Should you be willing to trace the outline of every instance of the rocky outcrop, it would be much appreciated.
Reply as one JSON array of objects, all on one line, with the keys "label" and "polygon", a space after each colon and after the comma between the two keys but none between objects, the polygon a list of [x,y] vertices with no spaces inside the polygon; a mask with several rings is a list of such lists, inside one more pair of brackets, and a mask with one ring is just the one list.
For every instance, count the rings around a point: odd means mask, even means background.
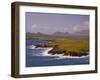
[{"label": "rocky outcrop", "polygon": [[52,47],[54,46],[46,45],[36,45],[36,48],[40,48],[38,47],[45,48]]},{"label": "rocky outcrop", "polygon": [[52,47],[54,48],[47,53],[49,54],[53,54],[51,55],[58,54],[64,54],[66,56],[85,56],[89,54],[86,52],[82,53],[84,52],[73,51],[69,51],[65,50],[60,47],[59,46],[59,45],[52,46],[48,45],[36,45],[36,48],[40,48],[38,47],[45,48]]},{"label": "rocky outcrop", "polygon": [[47,53],[52,54],[54,55],[55,54],[65,54],[66,52],[66,50],[62,49],[57,45],[56,45],[53,47],[54,48]]},{"label": "rocky outcrop", "polygon": [[55,45],[52,50],[51,49],[48,53],[53,55],[56,54],[64,54],[66,56],[84,56],[88,55],[88,53],[84,53],[76,51],[67,51],[61,48],[57,45]]},{"label": "rocky outcrop", "polygon": [[79,56],[80,54],[80,52],[74,51],[68,51],[68,55],[73,56]]}]

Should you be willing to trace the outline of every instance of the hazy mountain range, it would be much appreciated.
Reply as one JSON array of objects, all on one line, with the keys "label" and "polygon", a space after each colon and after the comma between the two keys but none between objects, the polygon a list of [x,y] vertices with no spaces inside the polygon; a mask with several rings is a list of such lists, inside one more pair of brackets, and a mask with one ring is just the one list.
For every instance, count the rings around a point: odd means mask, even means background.
[{"label": "hazy mountain range", "polygon": [[68,33],[70,32],[62,32],[58,31],[60,32],[55,32],[52,34],[45,34],[40,32],[34,33],[27,32],[27,34],[26,32],[27,36],[51,36],[55,37],[53,36],[58,37],[71,37],[75,38],[73,37],[82,38],[89,38],[89,30],[82,30],[78,32]]}]

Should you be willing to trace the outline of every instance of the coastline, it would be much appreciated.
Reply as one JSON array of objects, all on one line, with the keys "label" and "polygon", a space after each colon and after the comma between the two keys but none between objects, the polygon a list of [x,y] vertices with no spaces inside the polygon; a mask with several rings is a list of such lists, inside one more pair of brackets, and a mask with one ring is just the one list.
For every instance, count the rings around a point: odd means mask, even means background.
[{"label": "coastline", "polygon": [[[27,48],[29,48],[29,49],[36,49],[37,51],[38,49],[44,49],[45,50],[45,52],[44,52],[45,55],[44,56],[52,56],[52,57],[54,56],[55,57],[55,56],[61,57],[61,58],[76,58],[77,59],[77,58],[85,58],[85,57],[89,57],[89,55],[85,55],[85,56],[70,56],[70,55],[64,55],[64,53],[61,53],[61,54],[52,54],[52,53],[49,53],[49,51],[53,50],[54,48],[53,47],[37,47],[33,45],[27,46]],[[46,50],[45,50],[46,49]]]}]

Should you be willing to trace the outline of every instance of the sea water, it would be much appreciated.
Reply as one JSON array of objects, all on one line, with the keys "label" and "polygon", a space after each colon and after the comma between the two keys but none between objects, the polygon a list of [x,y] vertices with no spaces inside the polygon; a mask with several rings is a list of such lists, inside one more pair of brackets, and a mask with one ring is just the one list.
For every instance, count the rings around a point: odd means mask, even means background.
[{"label": "sea water", "polygon": [[82,65],[89,64],[89,56],[77,57],[64,56],[63,54],[59,54],[51,55],[53,54],[48,54],[48,51],[52,50],[52,47],[46,48],[35,48],[35,46],[41,43],[45,43],[44,42],[38,39],[34,39],[30,40],[26,40],[26,67],[34,67],[49,66],[54,66],[69,65],[80,65],[84,64]]}]

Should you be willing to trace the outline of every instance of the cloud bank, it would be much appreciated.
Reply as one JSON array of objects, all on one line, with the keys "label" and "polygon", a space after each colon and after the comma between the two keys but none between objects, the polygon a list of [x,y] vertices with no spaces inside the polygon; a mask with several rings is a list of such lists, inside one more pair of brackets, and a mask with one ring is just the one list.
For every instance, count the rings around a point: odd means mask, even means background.
[{"label": "cloud bank", "polygon": [[31,32],[34,33],[41,32],[42,33],[49,34],[50,30],[52,32],[50,33],[61,32],[66,32],[73,33],[85,31],[89,32],[89,25],[90,27],[89,21],[83,21],[85,22],[81,22],[81,23],[71,27],[67,27],[67,24],[66,27],[62,27],[58,28],[59,27],[54,27],[50,26],[52,27],[48,26],[50,27],[46,26],[42,26],[35,24],[34,23],[31,27]]},{"label": "cloud bank", "polygon": [[74,26],[73,25],[72,32],[78,32],[85,31],[89,31],[89,25],[90,27],[89,21],[85,21],[85,22],[78,24]]}]

